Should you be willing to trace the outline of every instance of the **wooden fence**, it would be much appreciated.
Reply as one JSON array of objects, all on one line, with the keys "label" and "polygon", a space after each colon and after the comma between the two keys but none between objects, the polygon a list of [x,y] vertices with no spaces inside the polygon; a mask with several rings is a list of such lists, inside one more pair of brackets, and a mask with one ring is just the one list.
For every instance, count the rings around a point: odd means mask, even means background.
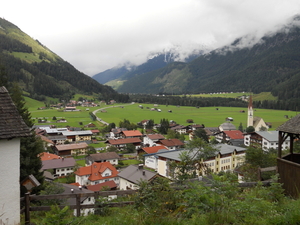
[{"label": "wooden fence", "polygon": [[[79,217],[82,209],[96,208],[105,207],[121,207],[126,205],[130,205],[134,203],[133,201],[113,202],[106,203],[98,207],[95,201],[95,204],[81,204],[81,199],[83,198],[94,197],[95,200],[99,197],[106,197],[115,195],[119,197],[120,196],[124,196],[131,195],[137,192],[137,190],[117,190],[113,191],[104,191],[92,193],[77,193],[67,194],[45,195],[30,195],[30,193],[26,193],[25,196],[20,199],[21,202],[24,202],[24,206],[21,210],[21,214],[25,212],[25,225],[30,225],[30,211],[50,211],[52,206],[30,206],[31,201],[54,200],[70,199],[75,198],[77,203],[74,205],[58,205],[61,209],[67,206],[71,209],[76,210],[76,216]],[[247,182],[243,183],[239,183],[238,186],[244,188],[249,187],[253,187],[257,185],[257,182]],[[189,188],[189,186],[182,186],[178,187],[172,187],[179,190],[182,189]],[[261,183],[265,186],[269,186],[271,182],[269,181],[264,181]],[[206,186],[210,186],[210,184],[203,184]],[[195,181],[199,181],[196,178]]]},{"label": "wooden fence", "polygon": [[[25,225],[30,225],[30,211],[47,211],[51,210],[51,206],[30,206],[31,201],[54,200],[70,199],[75,198],[76,200],[76,205],[59,205],[60,208],[67,206],[71,209],[76,210],[76,216],[79,217],[82,209],[95,208],[100,207],[96,205],[96,200],[94,204],[81,204],[81,199],[83,198],[94,197],[94,199],[98,199],[98,197],[106,197],[114,195],[121,196],[131,195],[137,192],[135,190],[120,190],[116,191],[107,191],[91,193],[77,193],[67,194],[45,195],[30,195],[30,193],[26,193],[25,196],[20,199],[25,205],[21,210],[21,214],[25,212]],[[123,202],[112,202],[101,205],[101,207],[117,207],[133,204],[133,201],[125,201]]]}]

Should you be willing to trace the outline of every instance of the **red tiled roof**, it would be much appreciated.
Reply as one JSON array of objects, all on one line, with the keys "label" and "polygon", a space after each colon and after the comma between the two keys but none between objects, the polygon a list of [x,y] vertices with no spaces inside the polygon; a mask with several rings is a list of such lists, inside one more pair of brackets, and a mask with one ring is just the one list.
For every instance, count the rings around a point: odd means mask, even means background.
[{"label": "red tiled roof", "polygon": [[141,140],[140,139],[136,137],[137,138],[133,138],[119,139],[112,139],[108,140],[108,143],[112,145],[128,144],[131,143],[141,143]]},{"label": "red tiled roof", "polygon": [[154,146],[152,147],[148,147],[142,148],[145,152],[149,154],[158,152],[158,150],[165,149],[167,150],[168,149],[164,146]]},{"label": "red tiled roof", "polygon": [[176,146],[180,146],[184,145],[184,143],[178,139],[166,139],[158,141],[163,145],[169,147]]},{"label": "red tiled roof", "polygon": [[91,130],[92,132],[93,133],[97,133],[101,132],[97,129],[93,129],[95,130]]},{"label": "red tiled roof", "polygon": [[39,135],[40,138],[44,141],[54,145],[54,142],[48,138],[42,135]]},{"label": "red tiled roof", "polygon": [[239,130],[234,130],[230,131],[223,131],[229,138],[234,139],[242,139],[244,138],[243,133]]},{"label": "red tiled roof", "polygon": [[60,145],[56,145],[56,149],[59,151],[69,150],[80,149],[86,148],[88,147],[87,143],[83,142],[81,143],[72,144]]},{"label": "red tiled roof", "polygon": [[79,186],[77,187],[81,186],[78,182],[74,183],[70,183],[70,185]]},{"label": "red tiled roof", "polygon": [[96,192],[97,191],[102,191],[100,190],[104,187],[109,187],[111,189],[118,187],[117,186],[115,182],[111,180],[112,181],[109,181],[101,183],[95,185],[91,185],[87,186],[87,188],[88,190]]},{"label": "red tiled roof", "polygon": [[138,130],[131,130],[127,131],[123,131],[123,133],[126,137],[141,136],[142,136],[142,133]]},{"label": "red tiled roof", "polygon": [[53,154],[45,152],[41,153],[40,152],[39,156],[41,159],[41,161],[50,160],[55,159],[59,159],[60,157],[60,156]]},{"label": "red tiled roof", "polygon": [[152,140],[158,140],[165,139],[165,137],[163,135],[159,134],[148,134],[147,137]]},{"label": "red tiled roof", "polygon": [[[109,162],[104,162],[100,163],[94,162],[92,165],[84,167],[81,167],[74,173],[79,176],[90,175],[88,179],[92,181],[105,179],[115,177],[118,175],[118,172],[114,166]],[[102,176],[102,173],[107,169],[111,170],[112,174],[111,176]]]}]

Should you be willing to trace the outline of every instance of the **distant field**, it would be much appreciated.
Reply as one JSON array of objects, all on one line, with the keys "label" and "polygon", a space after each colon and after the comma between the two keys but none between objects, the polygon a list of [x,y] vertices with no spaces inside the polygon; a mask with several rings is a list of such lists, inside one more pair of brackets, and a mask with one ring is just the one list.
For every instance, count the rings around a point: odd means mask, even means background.
[{"label": "distant field", "polygon": [[[89,123],[96,123],[98,128],[104,126],[104,125],[99,122],[95,121],[92,120],[89,115],[89,111],[88,110],[87,112],[85,107],[76,107],[82,111],[67,112],[59,111],[56,109],[37,110],[37,107],[32,110],[30,110],[32,118],[35,119],[35,124],[37,124],[37,121],[40,117],[40,119],[44,119],[44,118],[49,122],[45,123],[39,123],[44,125],[49,124],[54,124],[58,127],[64,127],[68,125],[74,127],[83,127],[83,126],[88,124]],[[56,121],[51,119],[55,116],[58,120],[63,118],[67,120],[67,122],[65,123],[56,123]],[[79,122],[82,122],[83,125],[80,125]],[[94,107],[93,110],[95,110]]]},{"label": "distant field", "polygon": [[[117,107],[111,108],[106,109],[107,113],[97,113],[97,116],[103,120],[109,123],[114,122],[118,126],[120,120],[128,119],[131,122],[136,123],[146,119],[153,119],[155,123],[159,123],[162,118],[176,121],[178,124],[187,125],[189,124],[185,121],[188,119],[192,119],[194,123],[199,124],[203,124],[207,127],[216,127],[225,122],[225,117],[230,117],[234,118],[233,124],[238,128],[241,122],[245,129],[247,125],[247,108],[223,107],[218,107],[219,110],[216,110],[216,107],[204,107],[198,109],[194,107],[178,107],[169,105],[169,106],[162,105],[157,107],[163,112],[151,111],[145,107],[153,108],[154,106],[151,104],[143,104],[143,110],[138,107],[139,104],[124,106],[124,108]],[[280,125],[286,122],[284,115],[291,117],[295,116],[297,112],[276,110],[258,109],[254,112],[254,116],[258,116],[263,118],[265,122],[269,122],[272,123],[272,129],[276,129]],[[241,109],[245,111],[245,113],[240,113]],[[172,113],[169,113],[168,110],[172,110]]]},{"label": "distant field", "polygon": [[[113,122],[118,126],[121,120],[127,119],[131,122],[136,123],[146,119],[153,119],[155,123],[159,123],[162,118],[176,121],[178,124],[187,125],[186,119],[192,119],[195,124],[203,124],[207,127],[215,127],[225,122],[225,117],[233,117],[234,119],[233,124],[237,127],[242,123],[243,127],[246,128],[247,118],[247,108],[221,107],[217,111],[215,107],[206,107],[198,109],[194,107],[178,107],[170,105],[168,106],[163,105],[156,107],[161,109],[163,112],[151,111],[145,107],[154,108],[153,104],[143,104],[144,108],[140,109],[137,103],[133,105],[124,104],[124,109],[115,104],[113,108],[107,108],[105,113],[98,112],[96,116],[109,123]],[[55,109],[37,110],[38,107],[44,106],[44,103],[29,98],[25,98],[27,106],[36,124],[38,118],[47,119],[48,123],[42,123],[45,124],[54,124],[59,127],[71,126],[80,127],[92,122],[96,124],[98,128],[105,126],[97,121],[92,121],[88,113],[102,107],[98,107],[90,108],[90,111],[86,111],[86,107],[76,107],[82,111],[78,112],[62,112]],[[272,110],[264,109],[258,109],[254,112],[254,116],[262,117],[267,122],[272,123],[272,129],[275,129],[286,121],[284,115],[288,115],[288,117],[293,117],[298,113],[291,111]],[[58,119],[63,118],[67,119],[68,123],[57,123],[51,119],[55,116]],[[245,111],[245,113],[240,113],[241,109]],[[80,126],[79,121],[84,124]],[[169,113],[168,110],[172,110],[172,113]]]},{"label": "distant field", "polygon": [[[203,97],[207,98],[214,97],[233,98],[238,98],[242,96],[249,96],[250,94],[251,93],[241,92],[239,93],[218,93],[204,94],[188,95],[186,96],[197,97]],[[255,101],[272,100],[277,100],[277,97],[271,96],[273,95],[269,92],[264,92],[257,94],[253,94],[253,100]]]}]

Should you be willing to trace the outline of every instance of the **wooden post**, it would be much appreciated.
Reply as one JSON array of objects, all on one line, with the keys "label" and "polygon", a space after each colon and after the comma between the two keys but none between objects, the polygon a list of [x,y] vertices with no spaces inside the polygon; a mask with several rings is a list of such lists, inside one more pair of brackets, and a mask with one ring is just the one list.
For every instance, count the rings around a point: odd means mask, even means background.
[{"label": "wooden post", "polygon": [[80,217],[80,207],[81,203],[80,198],[80,194],[76,194],[76,216],[79,217]]},{"label": "wooden post", "polygon": [[279,133],[278,140],[279,138],[278,143],[278,158],[281,158],[282,156],[282,147],[283,139],[282,135],[283,135],[282,131],[277,132]]},{"label": "wooden post", "polygon": [[26,192],[28,193],[25,193],[25,225],[30,225],[30,192]]}]

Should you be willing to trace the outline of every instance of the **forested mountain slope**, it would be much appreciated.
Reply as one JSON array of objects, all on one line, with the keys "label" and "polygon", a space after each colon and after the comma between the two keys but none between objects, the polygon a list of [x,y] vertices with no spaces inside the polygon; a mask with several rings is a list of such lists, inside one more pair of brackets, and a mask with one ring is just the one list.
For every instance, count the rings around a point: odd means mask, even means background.
[{"label": "forested mountain slope", "polygon": [[134,93],[200,93],[204,92],[239,91],[251,91],[255,93],[268,91],[282,99],[296,99],[300,97],[300,92],[298,90],[300,79],[300,29],[296,26],[290,26],[289,29],[286,28],[279,31],[274,35],[265,37],[257,44],[250,48],[238,48],[240,40],[238,40],[230,46],[225,47],[201,56],[189,63],[172,63],[163,68],[136,76],[123,83],[117,90],[121,92]]},{"label": "forested mountain slope", "polygon": [[112,99],[119,100],[127,96],[120,95],[110,87],[100,84],[90,77],[80,72],[69,63],[65,61],[46,47],[41,44],[38,40],[34,40],[29,36],[23,32],[16,26],[8,21],[0,18],[0,63],[2,76],[6,75],[10,81],[18,82],[24,91],[31,97],[42,101],[46,96],[67,99],[71,97],[74,93],[95,94],[104,99]]}]

